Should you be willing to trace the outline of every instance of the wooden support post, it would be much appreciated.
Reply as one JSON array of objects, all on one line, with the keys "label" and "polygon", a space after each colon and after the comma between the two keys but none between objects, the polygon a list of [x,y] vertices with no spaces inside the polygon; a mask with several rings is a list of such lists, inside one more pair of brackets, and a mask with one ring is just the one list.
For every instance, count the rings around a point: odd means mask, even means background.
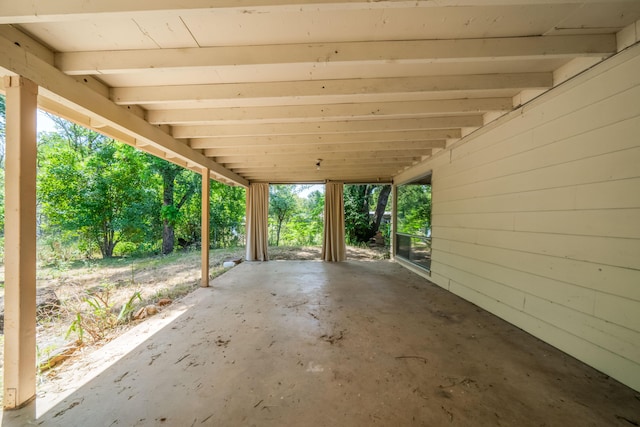
[{"label": "wooden support post", "polygon": [[392,202],[391,227],[390,246],[390,257],[393,261],[395,259],[396,251],[396,247],[397,235],[396,237],[397,229],[397,223],[398,219],[397,214],[397,192],[398,188],[396,184],[392,184],[392,192],[391,196]]},{"label": "wooden support post", "polygon": [[202,205],[201,232],[201,245],[202,267],[202,272],[201,287],[209,287],[209,248],[210,244],[209,237],[209,213],[210,191],[210,170],[205,167],[202,171],[202,192],[201,201]]},{"label": "wooden support post", "polygon": [[4,353],[4,409],[16,409],[25,405],[35,398],[36,388],[36,146],[37,85],[25,78],[13,76],[5,77],[6,103],[6,149],[5,220],[5,295],[4,332],[5,336]]}]

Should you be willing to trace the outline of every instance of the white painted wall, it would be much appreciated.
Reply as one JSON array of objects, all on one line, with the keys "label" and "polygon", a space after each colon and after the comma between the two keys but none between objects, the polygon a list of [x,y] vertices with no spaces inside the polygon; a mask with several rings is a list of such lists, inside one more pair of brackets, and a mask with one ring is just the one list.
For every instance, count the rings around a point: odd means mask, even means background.
[{"label": "white painted wall", "polygon": [[640,391],[640,45],[635,45],[470,136],[426,162],[398,176],[396,182],[403,182],[433,169],[433,228],[432,281],[499,316],[635,389]]}]

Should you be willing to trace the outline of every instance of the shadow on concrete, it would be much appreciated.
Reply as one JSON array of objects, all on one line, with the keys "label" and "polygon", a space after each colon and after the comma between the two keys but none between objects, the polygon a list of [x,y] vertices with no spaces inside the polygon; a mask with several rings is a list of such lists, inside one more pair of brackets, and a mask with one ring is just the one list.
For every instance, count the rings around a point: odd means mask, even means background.
[{"label": "shadow on concrete", "polygon": [[198,289],[183,300],[170,317],[151,319],[104,347],[97,359],[74,373],[75,385],[62,396],[42,396],[26,409],[5,413],[2,425],[87,426],[165,426],[252,425],[270,426],[471,425],[634,425],[640,413],[638,394],[526,333],[391,262],[308,263],[300,260],[262,263],[244,263],[212,282],[213,288]]}]

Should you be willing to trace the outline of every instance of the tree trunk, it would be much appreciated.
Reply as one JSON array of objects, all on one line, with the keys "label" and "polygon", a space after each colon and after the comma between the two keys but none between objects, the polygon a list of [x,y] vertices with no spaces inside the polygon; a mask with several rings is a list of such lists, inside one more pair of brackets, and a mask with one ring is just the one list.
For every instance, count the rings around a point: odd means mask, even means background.
[{"label": "tree trunk", "polygon": [[371,233],[372,237],[378,232],[380,225],[382,221],[388,200],[391,190],[391,185],[383,186],[380,192],[375,212],[371,229]]},{"label": "tree trunk", "polygon": [[283,220],[280,220],[279,218],[278,222],[276,238],[276,246],[279,246],[279,242],[281,229]]},{"label": "tree trunk", "polygon": [[115,231],[111,229],[111,225],[107,222],[102,224],[102,230],[97,234],[94,237],[97,244],[100,249],[101,253],[103,259],[112,258],[114,249],[117,243],[115,240]]},{"label": "tree trunk", "polygon": [[[166,216],[163,220],[162,245],[162,254],[166,255],[173,252],[175,243],[175,233],[173,224]],[[174,186],[176,174],[171,170],[169,170],[162,174],[163,180],[163,207],[173,206],[174,198]]]}]

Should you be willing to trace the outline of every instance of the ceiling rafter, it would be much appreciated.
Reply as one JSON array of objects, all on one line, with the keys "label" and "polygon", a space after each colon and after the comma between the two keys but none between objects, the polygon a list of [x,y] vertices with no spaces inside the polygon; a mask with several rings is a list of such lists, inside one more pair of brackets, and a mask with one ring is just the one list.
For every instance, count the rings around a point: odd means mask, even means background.
[{"label": "ceiling rafter", "polygon": [[0,36],[0,67],[18,74],[31,80],[40,86],[39,94],[45,97],[51,97],[59,99],[63,104],[72,104],[75,108],[85,112],[86,116],[99,117],[102,123],[125,135],[129,144],[131,139],[145,141],[151,145],[182,159],[185,165],[190,162],[208,169],[217,176],[221,176],[236,183],[247,186],[248,182],[243,178],[218,164],[170,136],[157,127],[151,125],[141,118],[114,103],[88,87],[81,84],[71,77],[64,74],[54,67],[12,41]]},{"label": "ceiling rafter", "polygon": [[[638,0],[393,0],[378,2],[359,0],[216,0],[139,0],[0,1],[0,36],[33,56],[21,57],[0,42],[0,64],[39,83],[42,105],[141,149],[200,172],[205,163],[221,181],[234,179],[283,182],[336,180],[374,182],[392,177],[439,151],[455,145],[463,137],[617,51],[617,32],[640,19]],[[314,165],[323,158],[321,170]]]},{"label": "ceiling rafter", "polygon": [[305,123],[294,123],[231,125],[177,126],[173,128],[173,137],[178,138],[191,138],[206,137],[210,135],[244,136],[295,135],[323,133],[335,133],[380,132],[406,130],[444,129],[466,127],[479,127],[483,125],[483,115],[470,115],[468,116],[454,116],[385,120],[326,121]]},{"label": "ceiling rafter", "polygon": [[219,148],[226,147],[259,146],[269,147],[274,146],[287,146],[331,144],[339,143],[343,145],[353,143],[401,142],[422,141],[449,139],[459,139],[461,135],[461,129],[426,129],[428,130],[410,131],[381,132],[336,133],[330,134],[315,133],[311,135],[275,135],[263,137],[258,136],[246,137],[217,137],[197,138],[189,140],[189,145],[195,149]]},{"label": "ceiling rafter", "polygon": [[[243,154],[214,157],[218,163],[228,163],[247,162],[254,160],[265,162],[285,162],[292,163],[308,162],[317,158],[315,155],[303,154],[270,154],[257,157]],[[365,159],[377,159],[381,163],[391,162],[410,159],[423,156],[424,150],[407,150],[391,153],[380,151],[374,151],[360,152],[357,157],[359,161]],[[353,161],[342,153],[325,153],[322,157],[324,161],[328,159],[333,160],[343,161],[348,164],[353,164]]]},{"label": "ceiling rafter", "polygon": [[564,58],[607,55],[616,51],[616,36],[609,34],[520,37],[476,39],[345,42],[292,44],[251,46],[231,46],[163,49],[96,51],[90,52],[69,52],[56,54],[55,62],[59,69],[70,75],[108,74],[191,67],[240,67],[250,65],[289,64],[300,64],[355,62],[370,64],[377,62],[443,62],[511,59],[520,60],[557,57]]},{"label": "ceiling rafter", "polygon": [[429,151],[434,148],[445,148],[446,141],[420,141],[393,143],[372,143],[368,142],[364,143],[344,144],[308,145],[294,147],[288,146],[274,146],[268,147],[244,146],[229,148],[220,148],[206,149],[203,153],[207,156],[212,157],[230,155],[263,156],[280,153],[281,154],[303,154],[307,153],[312,156],[316,155],[320,156],[326,153],[347,153],[373,151],[389,151],[398,152],[414,150],[420,150]]},{"label": "ceiling rafter", "polygon": [[[145,105],[163,103],[189,103],[215,100],[227,101],[220,106],[266,106],[338,103],[367,100],[374,102],[382,95],[402,94],[396,100],[403,100],[405,94],[416,93],[470,92],[474,91],[508,89],[514,92],[526,89],[547,89],[553,86],[553,75],[549,72],[527,73],[476,74],[464,75],[430,76],[389,78],[316,80],[281,82],[211,84],[203,85],[180,85],[125,87],[111,88],[111,97],[115,103],[123,105],[138,104]],[[385,98],[381,100],[394,100]]]},{"label": "ceiling rafter", "polygon": [[493,111],[510,111],[514,105],[511,97],[497,97],[495,98],[475,98],[411,101],[356,103],[292,106],[229,108],[214,108],[163,110],[152,110],[147,112],[147,120],[153,124],[169,124],[173,125],[190,124],[214,124],[218,122],[240,121],[248,123],[263,121],[278,122],[291,121],[312,121],[320,119],[343,119],[363,117],[412,116],[430,116],[434,115],[479,113]]}]

